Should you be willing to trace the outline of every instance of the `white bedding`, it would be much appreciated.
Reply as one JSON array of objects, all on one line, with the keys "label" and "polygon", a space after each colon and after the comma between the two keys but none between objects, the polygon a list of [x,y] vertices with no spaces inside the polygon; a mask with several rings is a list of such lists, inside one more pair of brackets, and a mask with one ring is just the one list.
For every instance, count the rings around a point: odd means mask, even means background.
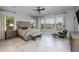
[{"label": "white bedding", "polygon": [[41,33],[40,29],[24,29],[26,30],[19,29],[18,31],[18,35],[24,38],[24,39],[28,40],[28,37],[31,36],[35,37],[36,36],[41,34]]}]

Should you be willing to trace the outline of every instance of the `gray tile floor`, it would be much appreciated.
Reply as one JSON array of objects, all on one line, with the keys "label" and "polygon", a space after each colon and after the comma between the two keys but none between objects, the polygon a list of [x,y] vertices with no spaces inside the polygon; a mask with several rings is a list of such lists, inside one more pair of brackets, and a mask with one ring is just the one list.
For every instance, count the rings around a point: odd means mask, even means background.
[{"label": "gray tile floor", "polygon": [[0,41],[0,52],[70,52],[71,48],[70,50],[70,42],[69,41],[71,40],[67,39],[55,38],[54,39],[52,35],[48,34],[44,34],[43,33],[42,38],[37,38],[36,41],[31,40],[27,41],[25,41],[20,38],[14,38],[3,41]]}]

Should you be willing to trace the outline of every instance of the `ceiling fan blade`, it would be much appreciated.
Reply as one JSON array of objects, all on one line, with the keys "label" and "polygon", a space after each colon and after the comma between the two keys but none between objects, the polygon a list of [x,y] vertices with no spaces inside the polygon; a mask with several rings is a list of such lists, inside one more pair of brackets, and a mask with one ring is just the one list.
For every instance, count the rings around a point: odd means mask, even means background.
[{"label": "ceiling fan blade", "polygon": [[42,9],[39,10],[42,11],[46,9],[44,8]]}]

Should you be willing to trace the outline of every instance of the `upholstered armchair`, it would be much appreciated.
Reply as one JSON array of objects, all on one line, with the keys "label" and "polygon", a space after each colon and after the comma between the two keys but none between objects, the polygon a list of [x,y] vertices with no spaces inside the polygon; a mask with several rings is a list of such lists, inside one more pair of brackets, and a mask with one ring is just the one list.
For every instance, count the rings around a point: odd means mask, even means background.
[{"label": "upholstered armchair", "polygon": [[58,37],[61,38],[66,38],[67,37],[67,33],[68,31],[67,30],[63,30],[63,32],[58,32]]}]

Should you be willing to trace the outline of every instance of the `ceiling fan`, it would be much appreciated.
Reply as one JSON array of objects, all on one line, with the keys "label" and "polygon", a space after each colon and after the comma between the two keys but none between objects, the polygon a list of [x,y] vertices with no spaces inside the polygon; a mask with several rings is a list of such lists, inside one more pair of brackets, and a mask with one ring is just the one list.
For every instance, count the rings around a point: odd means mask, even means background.
[{"label": "ceiling fan", "polygon": [[37,9],[33,9],[33,10],[38,12],[39,13],[44,10],[46,9],[44,8],[42,8],[38,6]]}]

